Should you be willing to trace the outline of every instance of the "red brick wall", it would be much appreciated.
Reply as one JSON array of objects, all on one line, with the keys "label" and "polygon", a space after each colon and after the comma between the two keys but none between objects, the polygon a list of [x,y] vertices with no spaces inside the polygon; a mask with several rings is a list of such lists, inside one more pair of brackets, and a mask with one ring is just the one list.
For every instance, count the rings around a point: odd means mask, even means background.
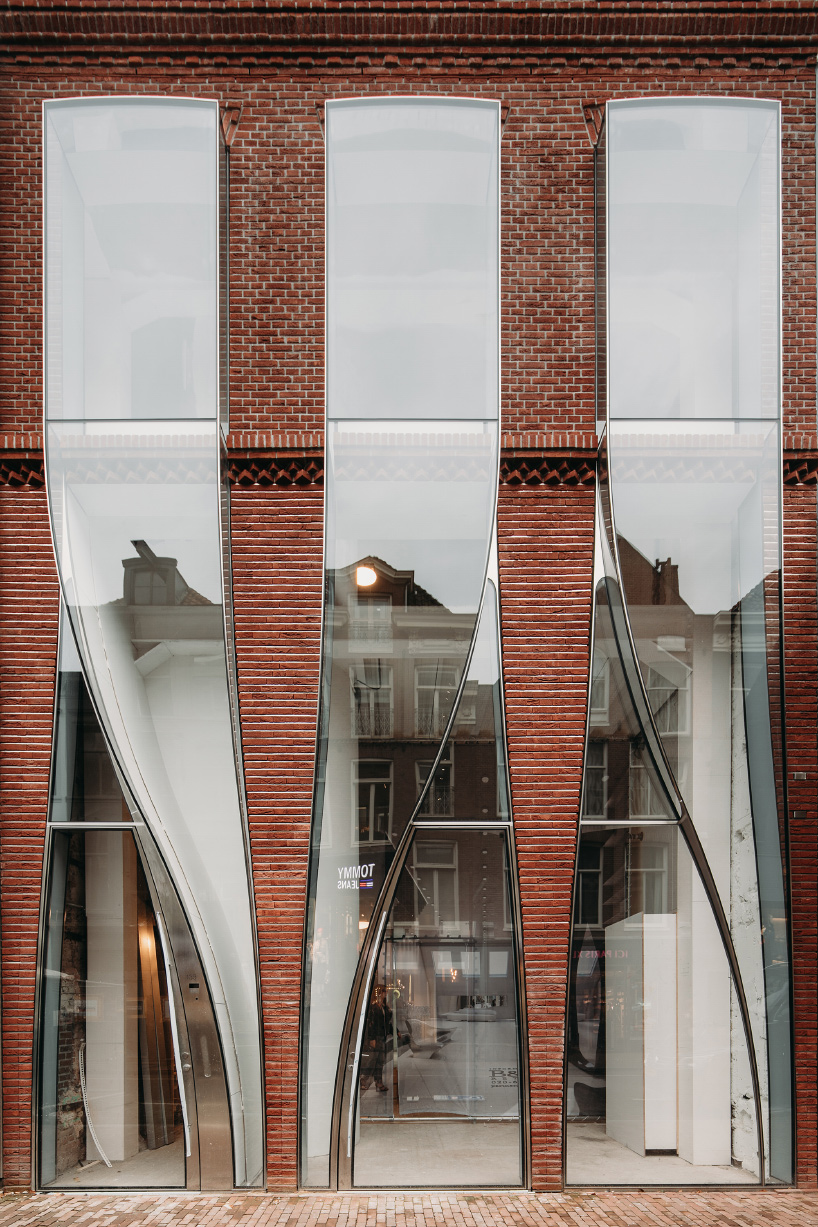
[{"label": "red brick wall", "polygon": [[[243,106],[231,163],[231,395],[234,431],[321,431],[323,394],[323,152],[318,110],[327,96],[385,92],[458,93],[500,98],[508,108],[503,145],[503,428],[512,433],[593,430],[593,273],[592,156],[582,105],[632,95],[717,93],[780,98],[784,106],[784,429],[815,431],[815,15],[794,3],[755,6],[665,4],[655,20],[647,9],[567,0],[546,7],[448,4],[439,12],[419,3],[385,13],[375,5],[344,14],[337,5],[188,5],[179,20],[171,4],[126,11],[81,1],[69,8],[22,0],[0,22],[0,432],[39,431],[41,405],[40,103],[44,97],[117,92],[197,95]],[[582,757],[590,611],[593,502],[590,487],[528,487],[501,490],[500,552],[512,786],[520,849],[531,1053],[535,1188],[557,1187],[561,1178],[562,1049],[570,903]],[[319,655],[321,500],[319,489],[250,487],[233,491],[237,645],[265,1015],[270,1187],[295,1186],[298,1009]],[[0,641],[0,788],[5,790],[0,858],[6,1177],[13,1184],[29,1180],[30,1065],[35,946],[50,737],[57,598],[42,493],[4,488],[0,543],[3,632]],[[808,771],[806,784],[790,783],[790,807],[807,810],[792,829],[800,1180],[816,1179],[815,488],[787,490],[787,667],[790,768]]]},{"label": "red brick wall", "polygon": [[[785,681],[790,833],[796,1081],[797,1178],[800,1188],[818,1186],[818,1065],[818,1045],[816,949],[818,945],[818,891],[816,855],[818,848],[818,799],[815,788],[818,777],[818,678],[816,672],[818,641],[816,574],[816,485],[784,487],[784,549]],[[794,772],[806,772],[806,781],[793,780]],[[804,817],[792,817],[795,810]]]},{"label": "red brick wall", "polygon": [[317,712],[322,590],[322,490],[314,488],[252,489],[232,491],[232,543],[237,657],[244,757],[254,875],[264,1019],[269,1189],[293,1189],[297,1183],[297,1133],[298,1059],[302,945],[306,894]]},{"label": "red brick wall", "polygon": [[563,1048],[572,891],[584,740],[590,646],[590,619],[593,572],[594,494],[592,486],[505,488],[501,487],[499,505],[499,552],[502,610],[502,637],[511,782],[522,906],[529,1042],[533,1188],[541,1190],[559,1188],[562,1182]]},{"label": "red brick wall", "polygon": [[31,1187],[30,1137],[35,976],[56,667],[59,596],[44,492],[27,489],[18,490],[0,487],[0,919],[2,939],[2,1042],[3,1176],[7,1188]]}]

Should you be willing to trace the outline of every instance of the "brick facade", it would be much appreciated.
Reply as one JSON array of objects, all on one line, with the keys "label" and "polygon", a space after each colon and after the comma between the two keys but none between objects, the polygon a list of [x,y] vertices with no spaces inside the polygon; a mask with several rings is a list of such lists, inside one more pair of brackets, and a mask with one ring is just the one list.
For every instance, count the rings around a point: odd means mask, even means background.
[{"label": "brick facade", "polygon": [[31,1184],[31,1062],[36,947],[52,714],[58,591],[42,484],[41,103],[46,98],[115,93],[170,94],[217,98],[239,118],[231,146],[231,455],[237,655],[259,937],[265,1042],[269,1188],[287,1190],[296,1185],[298,1015],[317,696],[321,602],[323,429],[323,156],[321,108],[327,98],[362,94],[431,93],[500,98],[504,107],[502,186],[502,359],[504,444],[499,526],[508,736],[521,882],[531,1074],[533,1188],[554,1189],[562,1183],[563,1036],[570,913],[588,678],[595,446],[592,108],[618,96],[709,94],[779,98],[783,108],[783,349],[785,458],[785,669],[791,827],[798,1115],[798,1184],[818,1184],[816,794],[816,365],[815,66],[818,38],[813,14],[797,3],[649,3],[627,12],[617,4],[567,0],[552,4],[338,3],[142,5],[131,9],[79,0],[68,8],[21,0],[0,12],[0,575],[0,733],[4,1175],[8,1186]]}]

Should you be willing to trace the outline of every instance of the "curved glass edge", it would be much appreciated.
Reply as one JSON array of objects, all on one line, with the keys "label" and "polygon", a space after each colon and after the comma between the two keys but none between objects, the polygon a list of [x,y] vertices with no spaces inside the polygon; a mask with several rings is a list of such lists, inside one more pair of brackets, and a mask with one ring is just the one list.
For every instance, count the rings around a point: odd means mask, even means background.
[{"label": "curved glass edge", "polygon": [[218,413],[222,378],[218,340],[220,303],[226,301],[220,281],[220,215],[222,211],[224,154],[218,102],[191,98],[114,97],[44,101],[46,411],[48,418],[206,418]]},{"label": "curved glass edge", "polygon": [[578,849],[571,947],[566,1048],[566,1183],[573,1185],[758,1185],[762,1180],[752,1066],[740,1001],[707,892],[677,822],[636,825],[582,825]]},{"label": "curved glass edge", "polygon": [[[326,561],[321,694],[306,934],[301,1061],[301,1180],[306,1186],[325,1187],[330,1181],[330,1142],[339,1052],[350,993],[372,913],[411,817],[425,804],[447,808],[453,801],[452,776],[443,756],[474,645],[496,505],[498,463],[496,423],[367,423],[327,422]],[[447,787],[436,787],[436,776],[448,770]]]},{"label": "curved glass edge", "polygon": [[[627,691],[627,699],[623,709],[631,709],[641,741],[640,752],[659,782],[664,801],[675,818],[682,818],[683,802],[657,730],[634,646],[621,584],[612,494],[609,477],[608,436],[607,430],[600,441],[595,554],[595,586],[597,597],[597,609],[602,596],[598,586],[604,584],[604,601],[608,611],[606,630],[610,628],[612,645],[616,650],[616,681],[623,697]],[[594,712],[591,706],[589,720]]]},{"label": "curved glass edge", "polygon": [[462,419],[497,417],[499,402],[499,167],[500,105],[497,101],[429,96],[335,100],[326,102],[327,350],[327,409],[328,417]]},{"label": "curved glass edge", "polygon": [[[122,774],[161,847],[195,929],[219,1023],[231,1096],[236,1184],[259,1184],[263,1168],[261,1085],[256,966],[244,823],[238,786],[227,669],[219,515],[217,423],[176,423],[96,422],[51,422],[47,430],[47,488],[62,590],[84,666],[85,678]],[[225,821],[233,830],[226,840]]]},{"label": "curved glass edge", "polygon": [[[503,829],[424,828],[417,826],[377,944],[361,1032],[353,1097],[354,1140],[353,1187],[443,1187],[455,1183],[478,1187],[517,1187],[522,1181],[519,1021],[512,879],[507,836]],[[452,1148],[458,1149],[456,1180],[452,1168]],[[408,1147],[406,1129],[412,1130]]]},{"label": "curved glass edge", "polygon": [[786,816],[783,804],[780,648],[780,440],[777,424],[752,421],[674,423],[612,422],[609,428],[610,477],[616,491],[616,543],[629,620],[639,666],[665,752],[705,853],[727,917],[744,984],[764,1102],[764,1127],[768,1140],[767,1179],[787,1183],[792,1180],[792,1060],[789,913],[786,890]]},{"label": "curved glass edge", "polygon": [[[720,898],[716,882],[704,850],[674,784],[674,801],[680,805],[680,823],[663,786],[666,782],[654,769],[664,757],[633,646],[626,606],[621,603],[619,584],[609,578],[610,571],[617,576],[616,537],[608,478],[607,441],[604,437],[601,446],[594,576],[595,592],[585,765],[581,809],[581,831],[600,838],[605,830],[622,830],[637,822],[658,831],[670,824],[679,825],[692,856],[727,957],[740,1019],[745,1033],[750,1081],[755,1099],[754,1117],[759,1131],[756,1150],[761,1151],[762,1095],[753,1037],[753,1022],[731,927]],[[611,609],[618,609],[625,633],[616,634]],[[581,861],[578,855],[575,892],[582,892]],[[622,669],[623,644],[631,670]],[[612,591],[618,594],[615,604],[609,599]],[[642,697],[642,703],[634,704],[634,695]]]},{"label": "curved glass edge", "polygon": [[610,101],[606,106],[606,209],[603,217],[607,258],[608,418],[778,418],[780,402],[780,102],[762,99],[697,97],[684,99],[652,98]]}]

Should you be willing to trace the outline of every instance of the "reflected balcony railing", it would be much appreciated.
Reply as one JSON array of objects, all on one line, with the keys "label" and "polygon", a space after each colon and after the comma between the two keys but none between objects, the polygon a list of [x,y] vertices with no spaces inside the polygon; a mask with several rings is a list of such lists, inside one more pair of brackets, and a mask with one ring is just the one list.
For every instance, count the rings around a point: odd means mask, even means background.
[{"label": "reflected balcony railing", "polygon": [[446,712],[427,710],[425,711],[417,711],[415,715],[415,731],[417,737],[442,738],[448,722],[448,716]]},{"label": "reflected balcony railing", "polygon": [[364,619],[352,619],[349,624],[349,639],[358,642],[364,641],[368,642],[391,643],[393,638],[391,621],[387,622],[376,622]]},{"label": "reflected balcony railing", "polygon": [[390,738],[393,734],[393,715],[390,710],[359,708],[355,714],[355,736],[359,738]]}]

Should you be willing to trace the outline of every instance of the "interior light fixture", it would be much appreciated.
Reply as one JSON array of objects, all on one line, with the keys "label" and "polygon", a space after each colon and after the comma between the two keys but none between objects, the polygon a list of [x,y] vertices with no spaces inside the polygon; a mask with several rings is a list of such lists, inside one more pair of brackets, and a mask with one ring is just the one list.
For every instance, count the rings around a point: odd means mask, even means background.
[{"label": "interior light fixture", "polygon": [[359,587],[368,587],[374,584],[377,579],[377,574],[375,570],[368,566],[358,566],[356,572],[356,582]]}]

